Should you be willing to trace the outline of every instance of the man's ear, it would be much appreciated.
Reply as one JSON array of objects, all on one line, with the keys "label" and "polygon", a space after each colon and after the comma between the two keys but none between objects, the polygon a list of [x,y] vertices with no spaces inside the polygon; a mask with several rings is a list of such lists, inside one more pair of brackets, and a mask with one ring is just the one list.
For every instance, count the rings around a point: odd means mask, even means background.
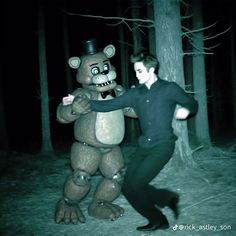
[{"label": "man's ear", "polygon": [[152,66],[149,70],[150,73],[154,73],[155,72],[155,68],[153,67]]}]

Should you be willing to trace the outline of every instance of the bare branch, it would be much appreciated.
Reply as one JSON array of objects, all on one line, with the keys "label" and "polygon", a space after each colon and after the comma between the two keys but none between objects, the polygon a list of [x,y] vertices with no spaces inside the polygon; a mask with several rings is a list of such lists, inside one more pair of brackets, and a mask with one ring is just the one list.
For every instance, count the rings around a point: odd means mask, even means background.
[{"label": "bare branch", "polygon": [[[154,27],[154,20],[137,18],[130,18],[111,16],[112,17],[107,16],[89,15],[85,14],[73,13],[63,10],[67,15],[83,17],[100,19],[107,20],[115,20],[119,22],[111,24],[107,24],[107,25],[112,26],[117,26],[124,23],[131,32],[133,28],[133,27],[129,25],[129,22],[135,22],[136,24],[136,28],[140,28],[139,29],[143,34],[144,32],[140,29],[143,27],[149,28]],[[191,30],[186,27],[182,26],[183,32],[183,36],[188,38],[188,39],[190,43],[195,49],[199,51],[200,52],[185,52],[184,55],[189,55],[212,54],[214,53],[205,52],[211,50],[219,45],[219,44],[216,45],[209,48],[204,48],[200,49],[195,46],[192,41],[193,35],[196,33],[204,31],[214,26],[219,22],[214,22],[214,23],[208,26],[202,28]],[[230,27],[224,31],[212,36],[210,36],[204,37],[203,41],[213,39],[227,32],[232,28]]]},{"label": "bare branch", "polygon": [[231,29],[231,25],[230,27],[226,29],[226,30],[215,35],[211,37],[206,38],[203,40],[209,40],[217,37],[227,32]]},{"label": "bare branch", "polygon": [[148,23],[152,23],[153,25],[154,21],[153,20],[145,19],[135,18],[137,19],[133,18],[135,19],[130,18],[118,17],[113,16],[111,17],[104,16],[90,15],[74,13],[69,13],[71,12],[63,11],[67,14],[73,16],[78,16],[92,18],[110,20],[115,20],[126,21],[137,22]]},{"label": "bare branch", "polygon": [[193,30],[191,30],[186,27],[182,26],[182,29],[186,30],[185,31],[183,34],[187,36],[187,35],[191,34],[192,36],[192,34],[200,32],[210,28],[216,25],[218,22],[216,22],[208,26],[201,28]]},{"label": "bare branch", "polygon": [[205,147],[202,145],[201,145],[192,150],[192,154],[197,151]]},{"label": "bare branch", "polygon": [[202,51],[200,52],[184,52],[183,55],[186,56],[201,55],[211,55],[215,54],[212,52],[208,52]]},{"label": "bare branch", "polygon": [[[206,30],[216,25],[219,22],[216,22],[206,27],[201,28],[193,30],[191,30],[186,27],[182,27],[182,29],[186,32],[183,32],[183,36],[188,38],[189,43],[191,44],[193,48],[197,50],[199,52],[185,52],[184,55],[190,56],[195,55],[199,55],[206,54],[211,55],[215,53],[210,52],[208,52],[212,50],[220,45],[220,43],[207,48],[203,47],[204,48],[199,48],[193,43],[193,39],[195,34]],[[214,35],[210,34],[209,35],[204,37],[203,39],[204,41],[208,40],[213,39],[227,32],[232,28],[230,27],[225,30],[224,31]]]}]

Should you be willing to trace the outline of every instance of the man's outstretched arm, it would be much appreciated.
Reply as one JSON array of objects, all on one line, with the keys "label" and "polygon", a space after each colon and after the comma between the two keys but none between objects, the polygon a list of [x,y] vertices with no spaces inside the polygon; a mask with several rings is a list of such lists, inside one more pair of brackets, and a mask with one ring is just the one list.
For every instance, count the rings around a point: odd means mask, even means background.
[{"label": "man's outstretched arm", "polygon": [[116,110],[126,108],[124,107],[129,107],[131,104],[128,92],[127,92],[122,95],[113,99],[105,100],[91,100],[89,101],[91,110],[93,111],[100,112],[107,112]]}]

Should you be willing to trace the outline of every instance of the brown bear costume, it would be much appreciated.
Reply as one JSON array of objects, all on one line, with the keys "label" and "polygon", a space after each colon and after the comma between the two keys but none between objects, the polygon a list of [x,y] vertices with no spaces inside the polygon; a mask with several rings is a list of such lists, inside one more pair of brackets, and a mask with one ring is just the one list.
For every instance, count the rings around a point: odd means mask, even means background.
[{"label": "brown bear costume", "polygon": [[66,180],[63,193],[63,198],[58,201],[56,209],[55,218],[56,222],[75,223],[79,222],[84,223],[86,219],[79,206],[82,199],[86,196],[90,189],[90,185],[91,177],[99,170],[103,176],[102,180],[97,187],[93,199],[88,208],[88,213],[92,216],[102,219],[115,219],[121,216],[125,210],[112,202],[120,195],[121,189],[122,172],[124,171],[124,160],[119,145],[123,139],[125,130],[124,125],[124,114],[133,118],[132,109],[118,110],[104,113],[96,112],[86,112],[79,99],[82,96],[86,96],[91,99],[96,100],[111,99],[124,93],[124,89],[116,83],[116,72],[109,59],[115,55],[115,47],[111,45],[106,46],[103,50],[98,52],[95,39],[91,39],[83,42],[83,49],[85,53],[80,57],[73,57],[69,59],[69,64],[71,68],[77,69],[76,80],[83,86],[74,91],[71,95],[63,98],[63,102],[58,105],[57,112],[57,118],[59,122],[64,124],[74,122],[74,133],[75,141],[71,148],[71,166],[73,170],[71,174]]}]

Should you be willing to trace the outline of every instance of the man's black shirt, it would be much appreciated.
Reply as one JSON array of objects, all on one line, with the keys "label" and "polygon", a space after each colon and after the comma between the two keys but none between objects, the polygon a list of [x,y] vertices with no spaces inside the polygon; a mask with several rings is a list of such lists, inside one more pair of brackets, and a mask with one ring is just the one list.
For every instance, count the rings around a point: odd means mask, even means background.
[{"label": "man's black shirt", "polygon": [[198,103],[190,96],[178,85],[174,82],[169,82],[159,78],[149,89],[144,85],[140,85],[130,89],[122,95],[114,99],[99,101],[91,100],[90,102],[92,111],[105,112],[120,109],[127,107],[132,107],[139,118],[141,130],[141,135],[139,138],[139,145],[144,148],[150,148],[163,141],[175,141],[176,137],[173,132],[172,121],[176,105],[179,105],[188,109],[192,115],[196,113],[198,108]]}]

